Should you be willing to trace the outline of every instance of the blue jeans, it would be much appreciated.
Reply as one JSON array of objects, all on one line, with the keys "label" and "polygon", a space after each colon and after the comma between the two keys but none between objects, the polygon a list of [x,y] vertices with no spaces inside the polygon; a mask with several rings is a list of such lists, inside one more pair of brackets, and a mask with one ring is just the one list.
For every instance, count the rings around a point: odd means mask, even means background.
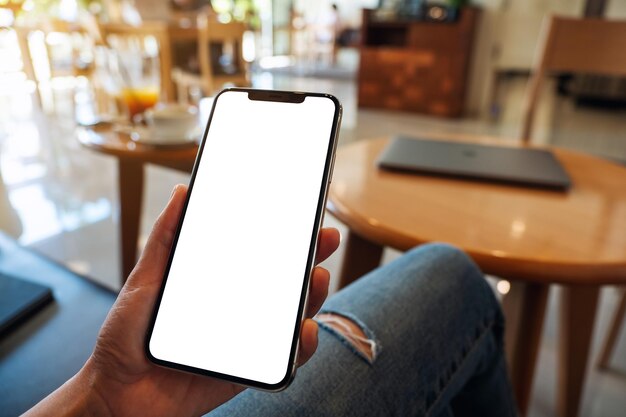
[{"label": "blue jeans", "polygon": [[461,251],[442,243],[418,247],[395,261],[368,274],[328,299],[322,310],[352,319],[377,346],[377,353],[372,361],[353,348],[350,342],[326,324],[320,323],[319,347],[312,359],[299,370],[292,385],[279,394],[249,390],[210,413],[210,417],[227,416],[426,416],[440,417],[455,416],[509,417],[517,415],[503,355],[503,316],[493,293],[476,265]]}]

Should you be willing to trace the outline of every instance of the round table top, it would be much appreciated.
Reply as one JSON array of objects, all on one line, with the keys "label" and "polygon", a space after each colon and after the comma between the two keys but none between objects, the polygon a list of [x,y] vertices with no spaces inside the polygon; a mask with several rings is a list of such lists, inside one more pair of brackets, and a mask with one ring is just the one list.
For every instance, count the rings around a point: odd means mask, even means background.
[{"label": "round table top", "polygon": [[135,160],[139,162],[146,162],[167,164],[174,163],[193,163],[198,150],[198,144],[194,142],[183,143],[178,145],[151,145],[132,140],[130,134],[114,130],[111,126],[105,125],[101,127],[82,127],[77,130],[77,136],[80,143],[85,146],[95,151],[125,159]]},{"label": "round table top", "polygon": [[[80,127],[77,132],[78,139],[81,144],[95,151],[117,157],[121,159],[139,162],[149,162],[169,166],[187,171],[191,171],[198,149],[198,143],[190,142],[172,145],[150,145],[132,139],[127,126],[115,129],[115,122],[106,122],[87,127]],[[201,99],[198,105],[198,120],[201,127],[205,125],[209,117],[214,99],[212,96]]]},{"label": "round table top", "polygon": [[556,282],[572,284],[626,284],[626,168],[602,159],[581,153],[562,149],[553,149],[554,153],[571,177],[574,186],[566,192],[529,188],[484,182],[384,171],[376,168],[376,160],[388,139],[358,142],[338,148],[327,209],[354,232],[372,242],[405,251],[417,245],[434,241],[448,242],[466,251],[486,273],[506,278],[540,282]]}]

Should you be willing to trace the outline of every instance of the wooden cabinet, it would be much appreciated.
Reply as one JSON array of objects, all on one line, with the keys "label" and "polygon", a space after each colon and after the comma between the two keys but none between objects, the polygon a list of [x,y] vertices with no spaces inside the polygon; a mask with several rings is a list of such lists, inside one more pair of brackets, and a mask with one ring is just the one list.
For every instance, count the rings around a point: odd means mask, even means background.
[{"label": "wooden cabinet", "polygon": [[449,23],[441,23],[405,20],[391,21],[376,20],[372,10],[363,10],[363,32],[358,87],[358,106],[410,111],[449,117],[460,117],[463,113],[465,96],[474,35],[479,15],[479,8],[466,7],[461,10],[457,21]]}]

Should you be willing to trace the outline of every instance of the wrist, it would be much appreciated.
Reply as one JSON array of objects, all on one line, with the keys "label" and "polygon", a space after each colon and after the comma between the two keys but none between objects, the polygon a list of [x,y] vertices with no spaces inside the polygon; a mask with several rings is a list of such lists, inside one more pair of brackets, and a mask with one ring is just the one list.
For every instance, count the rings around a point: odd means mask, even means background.
[{"label": "wrist", "polygon": [[105,390],[98,384],[101,379],[91,363],[90,358],[76,376],[78,385],[82,388],[82,392],[79,396],[82,402],[82,409],[86,411],[86,415],[97,417],[113,417],[113,413],[110,406]]},{"label": "wrist", "polygon": [[96,376],[94,371],[90,367],[88,362],[77,374],[27,412],[25,413],[25,417],[53,416],[70,417],[88,416],[93,417],[113,417],[106,400],[96,386]]}]

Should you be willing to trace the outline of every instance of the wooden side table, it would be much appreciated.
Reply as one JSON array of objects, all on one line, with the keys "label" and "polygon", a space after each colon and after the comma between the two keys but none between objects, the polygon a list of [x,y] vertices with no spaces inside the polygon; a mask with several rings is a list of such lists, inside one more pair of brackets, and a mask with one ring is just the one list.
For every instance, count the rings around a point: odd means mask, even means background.
[{"label": "wooden side table", "polygon": [[328,206],[329,211],[350,228],[340,283],[345,285],[379,265],[384,245],[403,251],[427,242],[442,241],[456,245],[468,253],[486,273],[512,280],[511,292],[505,297],[504,307],[508,325],[506,338],[507,352],[515,392],[521,411],[525,414],[528,406],[534,369],[543,325],[549,287],[557,283],[563,285],[560,322],[560,339],[557,410],[559,416],[577,416],[582,391],[600,286],[626,283],[626,168],[592,156],[560,149],[553,150],[572,178],[574,186],[566,193],[455,179],[388,172],[376,169],[376,160],[387,143],[386,139],[352,143],[338,150]]},{"label": "wooden side table", "polygon": [[[137,262],[137,248],[141,215],[144,179],[144,165],[149,163],[190,173],[193,167],[198,149],[198,145],[194,143],[184,144],[173,146],[158,146],[146,145],[132,140],[128,134],[114,131],[111,125],[104,124],[101,128],[96,127],[92,128],[80,127],[77,131],[78,141],[84,146],[96,152],[116,157],[118,161],[118,177],[120,206],[119,210],[120,218],[121,283],[123,284]],[[198,105],[200,126],[204,126],[208,120],[213,103],[213,97],[208,97],[201,100]]]},{"label": "wooden side table", "polygon": [[141,214],[144,179],[144,165],[150,163],[186,172],[191,172],[198,149],[195,143],[163,147],[146,145],[133,141],[128,134],[116,132],[108,128],[99,129],[79,128],[77,134],[79,142],[86,147],[98,152],[116,157],[118,161],[118,178],[120,205],[121,267],[121,283],[123,284],[134,267],[137,260],[137,247]]}]

